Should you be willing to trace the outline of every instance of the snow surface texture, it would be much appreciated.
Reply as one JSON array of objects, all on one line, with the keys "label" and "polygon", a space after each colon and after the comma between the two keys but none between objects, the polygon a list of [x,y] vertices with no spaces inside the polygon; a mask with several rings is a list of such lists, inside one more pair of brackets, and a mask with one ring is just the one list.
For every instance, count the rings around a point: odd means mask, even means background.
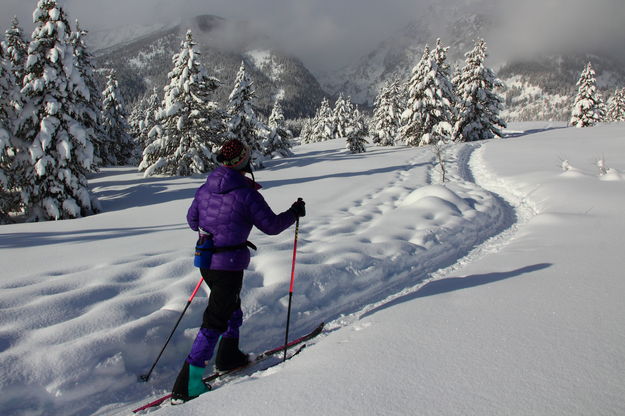
[{"label": "snow surface texture", "polygon": [[[445,150],[449,181],[442,187],[433,152],[426,148],[369,147],[365,154],[348,154],[341,140],[298,146],[293,158],[277,160],[256,174],[266,199],[277,212],[287,208],[300,195],[307,201],[308,214],[301,222],[291,335],[301,335],[322,320],[329,321],[328,332],[287,364],[241,378],[183,406],[162,408],[158,415],[221,414],[244,415],[330,414],[554,415],[625,414],[625,314],[623,310],[622,248],[625,229],[621,207],[625,206],[625,123],[584,129],[515,126],[514,138],[451,146]],[[207,298],[206,288],[197,296],[148,384],[136,382],[137,375],[147,372],[200,276],[191,263],[195,236],[184,223],[186,210],[203,177],[145,179],[130,169],[112,168],[91,177],[90,185],[103,205],[103,213],[76,220],[2,226],[0,296],[0,414],[42,414],[86,415],[128,414],[131,408],[168,391],[195,335]],[[288,232],[272,237],[253,232],[251,240],[260,247],[245,278],[243,297],[245,321],[242,331],[242,349],[255,352],[283,341],[293,234]]]}]

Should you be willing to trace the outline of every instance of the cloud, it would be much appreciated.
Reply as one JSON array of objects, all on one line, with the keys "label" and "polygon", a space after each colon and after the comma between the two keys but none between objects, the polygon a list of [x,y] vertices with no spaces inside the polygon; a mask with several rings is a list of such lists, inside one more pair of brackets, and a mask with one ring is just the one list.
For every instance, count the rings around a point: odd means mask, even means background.
[{"label": "cloud", "polygon": [[[308,65],[322,67],[340,66],[368,52],[371,48],[407,23],[427,3],[432,0],[331,0],[112,0],[59,0],[72,21],[79,18],[82,27],[92,32],[104,29],[118,28],[130,24],[148,25],[156,23],[165,24],[201,14],[211,14],[234,20],[246,20],[280,43],[285,49],[296,52],[305,58]],[[0,16],[17,14],[27,33],[31,31],[31,16],[37,1],[0,0]],[[0,21],[0,27],[7,27],[11,18]]]},{"label": "cloud", "polygon": [[[461,8],[467,5],[490,13],[499,24],[495,33],[488,37],[491,55],[509,56],[515,54],[564,49],[610,49],[625,58],[625,2],[621,0],[418,0],[129,0],[59,0],[72,20],[79,19],[82,27],[92,32],[105,29],[112,29],[132,24],[146,25],[155,23],[164,24],[203,14],[211,14],[234,20],[245,20],[267,34],[284,48],[298,54],[312,70],[334,69],[354,61],[374,48],[382,41],[422,14],[431,2],[439,6],[444,3]],[[26,34],[31,32],[32,12],[37,4],[36,0],[0,0],[0,29],[7,28],[14,14],[18,15]]]},{"label": "cloud", "polygon": [[621,0],[528,0],[520,1],[506,0],[499,3],[496,16],[500,21],[497,29],[491,37],[502,55],[526,55],[542,52],[552,53],[582,52],[608,51],[621,57],[625,57],[625,3]]}]

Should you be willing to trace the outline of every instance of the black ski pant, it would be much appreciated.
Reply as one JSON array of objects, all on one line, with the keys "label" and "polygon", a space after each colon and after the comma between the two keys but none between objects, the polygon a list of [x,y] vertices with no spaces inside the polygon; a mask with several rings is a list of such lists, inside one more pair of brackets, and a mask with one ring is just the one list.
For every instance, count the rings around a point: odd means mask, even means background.
[{"label": "black ski pant", "polygon": [[228,322],[235,311],[241,308],[240,294],[242,285],[244,271],[235,271],[213,270],[201,268],[201,273],[204,280],[210,289],[208,305],[204,312],[203,319],[202,328],[212,329],[222,333],[228,329]]}]

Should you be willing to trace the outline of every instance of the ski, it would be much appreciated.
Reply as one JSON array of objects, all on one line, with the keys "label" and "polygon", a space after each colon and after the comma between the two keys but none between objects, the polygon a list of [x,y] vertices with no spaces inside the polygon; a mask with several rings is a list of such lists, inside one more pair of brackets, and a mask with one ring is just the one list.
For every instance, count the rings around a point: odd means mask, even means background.
[{"label": "ski", "polygon": [[[289,342],[286,346],[282,345],[263,352],[258,355],[247,364],[228,371],[217,371],[203,378],[203,382],[209,386],[209,392],[210,390],[210,382],[229,376],[232,376],[244,370],[254,366],[285,350],[291,349],[297,346],[300,346],[291,357],[298,354],[306,345],[300,345],[318,336],[323,330],[325,324],[323,322],[312,331],[305,335]],[[137,413],[151,408],[159,406],[172,397],[171,393],[170,393],[131,411]]]}]

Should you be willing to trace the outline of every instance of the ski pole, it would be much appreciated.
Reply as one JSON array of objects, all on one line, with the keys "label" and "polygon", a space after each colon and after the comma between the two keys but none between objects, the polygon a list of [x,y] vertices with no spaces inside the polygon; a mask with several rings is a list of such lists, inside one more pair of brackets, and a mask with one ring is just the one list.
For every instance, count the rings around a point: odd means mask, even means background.
[{"label": "ski pole", "polygon": [[204,278],[200,278],[197,284],[186,305],[178,319],[174,327],[166,341],[154,363],[152,365],[148,373],[144,375],[139,375],[139,381],[148,382],[151,374],[155,367],[157,363],[160,359],[164,351],[171,339],[174,333],[182,319],[185,313],[202,284]]},{"label": "ski pole", "polygon": [[[299,216],[296,220],[295,235],[294,241],[292,263],[291,274],[291,278],[289,292],[289,297],[286,330],[284,348],[284,355],[283,362],[286,361],[287,355],[287,349],[289,332],[290,322],[291,309],[294,286],[295,269],[297,248],[298,237],[299,229]],[[298,200],[302,200],[299,197]]]}]

